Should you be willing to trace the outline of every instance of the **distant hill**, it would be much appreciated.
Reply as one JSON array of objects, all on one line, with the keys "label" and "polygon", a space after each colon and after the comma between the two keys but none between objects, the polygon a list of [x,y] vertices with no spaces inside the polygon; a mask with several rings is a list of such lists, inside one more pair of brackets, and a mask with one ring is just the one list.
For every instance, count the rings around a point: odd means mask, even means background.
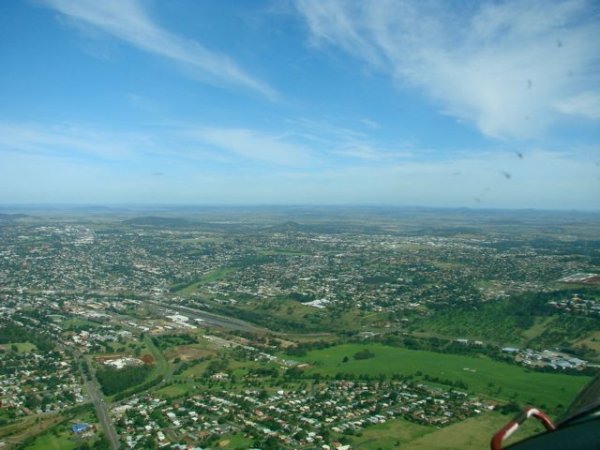
[{"label": "distant hill", "polygon": [[310,223],[304,224],[293,221],[288,221],[262,229],[269,232],[286,232],[313,233],[326,234],[349,233],[378,234],[382,232],[381,227],[374,225],[359,223],[345,223],[340,221],[336,221],[319,223]]},{"label": "distant hill", "polygon": [[13,221],[15,220],[28,218],[29,216],[25,214],[8,214],[0,213],[0,221]]},{"label": "distant hill", "polygon": [[194,224],[187,219],[174,217],[144,216],[146,217],[138,217],[130,219],[123,221],[123,223],[134,226],[164,227],[189,227]]},{"label": "distant hill", "polygon": [[165,228],[180,228],[193,229],[197,231],[216,232],[246,232],[253,229],[252,225],[234,222],[209,222],[199,221],[191,219],[179,217],[149,216],[143,216],[122,221],[123,223],[131,226]]},{"label": "distant hill", "polygon": [[306,226],[294,221],[287,221],[280,224],[274,225],[268,228],[269,231],[278,232],[297,232],[306,231]]}]

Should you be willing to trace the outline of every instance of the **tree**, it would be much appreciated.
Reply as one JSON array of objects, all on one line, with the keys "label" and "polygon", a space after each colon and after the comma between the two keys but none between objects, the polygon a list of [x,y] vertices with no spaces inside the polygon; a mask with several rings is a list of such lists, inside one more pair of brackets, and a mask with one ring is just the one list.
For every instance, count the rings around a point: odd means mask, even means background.
[{"label": "tree", "polygon": [[354,354],[354,359],[356,360],[360,360],[369,359],[375,357],[375,354],[368,349],[364,349]]}]

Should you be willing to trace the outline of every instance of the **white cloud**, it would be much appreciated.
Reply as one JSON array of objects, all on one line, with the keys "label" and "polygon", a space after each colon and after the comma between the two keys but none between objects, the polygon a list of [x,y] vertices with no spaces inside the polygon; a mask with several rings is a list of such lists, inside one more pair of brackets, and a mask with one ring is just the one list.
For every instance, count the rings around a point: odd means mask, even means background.
[{"label": "white cloud", "polygon": [[[318,148],[323,152],[335,156],[374,163],[381,162],[387,163],[394,160],[407,158],[413,156],[413,146],[406,140],[397,139],[392,144],[383,142],[370,132],[380,127],[377,123],[368,119],[362,119],[358,121],[358,129],[335,125],[322,120],[318,121],[304,118],[287,120],[287,122],[294,130],[292,134],[296,139],[306,142],[308,146]],[[359,130],[369,128],[369,132]]]},{"label": "white cloud", "polygon": [[202,143],[221,148],[247,159],[282,166],[296,166],[312,164],[317,160],[310,148],[288,141],[285,137],[263,133],[248,129],[234,128],[199,127],[184,130],[184,134]]},{"label": "white cloud", "polygon": [[[597,147],[577,148],[562,152],[530,150],[519,156],[514,150],[481,152],[452,152],[443,156],[414,148],[412,153],[404,155],[381,150],[365,136],[343,128],[325,125],[320,140],[302,139],[296,133],[279,134],[242,128],[195,126],[184,124],[141,132],[137,130],[112,132],[80,125],[64,125],[0,123],[0,202],[102,202],[275,203],[367,203],[442,206],[558,208],[563,209],[600,209],[600,177]],[[333,147],[334,136],[347,136],[346,146]],[[311,128],[308,121],[304,127],[297,124],[298,129]],[[151,176],[162,172],[165,176]]]},{"label": "white cloud", "polygon": [[182,128],[177,126],[138,130],[115,131],[83,124],[0,122],[0,157],[4,154],[19,154],[35,156],[43,156],[64,161],[95,161],[109,163],[123,163],[131,168],[131,164],[142,164],[150,160],[160,160],[168,164],[213,163],[230,165],[239,162],[234,155],[228,155],[202,144],[194,135],[195,128],[188,127]]},{"label": "white cloud", "polygon": [[588,91],[565,99],[556,103],[556,109],[565,114],[582,116],[591,119],[600,119],[600,92]]},{"label": "white cloud", "polygon": [[251,89],[272,100],[277,99],[277,94],[271,87],[247,74],[230,58],[225,55],[209,50],[196,41],[183,38],[162,28],[152,20],[140,3],[136,0],[41,0],[46,4],[80,25],[89,25],[139,48],[179,63],[198,78],[204,81],[223,82]]},{"label": "white cloud", "polygon": [[367,135],[348,129],[310,121],[287,121],[290,126],[286,132],[262,131],[246,128],[222,127],[183,123],[175,123],[158,128],[127,130],[111,130],[100,127],[74,123],[48,123],[0,122],[0,153],[17,153],[48,156],[68,160],[95,160],[101,162],[125,162],[129,164],[133,161],[140,163],[149,158],[176,164],[180,163],[195,164],[201,163],[222,165],[232,168],[237,166],[270,167],[312,167],[317,170],[329,166],[347,165],[358,160],[373,163],[384,163],[412,156],[409,152],[400,148],[392,151],[381,146]]},{"label": "white cloud", "polygon": [[36,154],[43,154],[64,157],[96,157],[108,160],[125,160],[133,158],[142,149],[148,150],[155,145],[148,136],[140,133],[118,133],[77,125],[54,125],[30,123],[1,122],[0,127],[0,151]]},{"label": "white cloud", "polygon": [[361,120],[362,124],[366,126],[368,128],[372,130],[379,129],[380,127],[380,125],[375,121],[368,118],[364,118],[362,119]]},{"label": "white cloud", "polygon": [[597,43],[600,39],[600,24],[591,2],[585,0],[559,1],[528,0],[474,3],[470,6],[458,6],[455,2],[431,1],[367,0],[359,2],[340,0],[315,1],[299,0],[296,7],[307,22],[314,43],[334,45],[363,60],[371,67],[388,73],[403,86],[418,87],[439,104],[442,111],[461,120],[473,123],[486,135],[503,138],[527,138],[539,136],[564,113],[571,109],[554,106],[584,93],[600,83],[600,75],[597,69],[600,59]]}]

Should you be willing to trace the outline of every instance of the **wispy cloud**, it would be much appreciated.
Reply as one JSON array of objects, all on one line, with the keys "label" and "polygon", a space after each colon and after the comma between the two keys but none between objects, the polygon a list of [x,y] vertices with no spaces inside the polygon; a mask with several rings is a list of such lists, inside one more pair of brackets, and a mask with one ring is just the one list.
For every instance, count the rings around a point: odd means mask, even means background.
[{"label": "wispy cloud", "polygon": [[156,54],[181,64],[189,74],[204,81],[241,86],[252,90],[274,101],[278,96],[276,91],[266,84],[249,75],[228,56],[209,50],[198,42],[181,37],[164,29],[153,20],[138,0],[41,0],[47,5],[79,24],[93,27],[148,52]]},{"label": "wispy cloud", "polygon": [[440,110],[461,120],[473,123],[486,135],[503,138],[529,138],[541,135],[564,114],[574,114],[596,119],[600,80],[598,42],[600,38],[600,23],[593,2],[586,0],[562,0],[550,2],[542,0],[512,0],[501,2],[476,2],[468,6],[454,2],[432,1],[367,0],[360,2],[341,0],[299,0],[295,5],[307,24],[314,43],[332,45],[363,60],[371,67],[388,73],[402,85],[419,88],[440,105]]},{"label": "wispy cloud", "polygon": [[168,164],[213,163],[231,165],[237,162],[236,158],[212,148],[194,137],[194,127],[166,126],[158,128],[127,130],[114,130],[85,124],[6,122],[0,122],[0,156],[8,154],[18,154],[50,158],[66,161],[91,161],[110,164],[123,163],[127,166],[134,164],[152,164],[151,159],[165,160]]},{"label": "wispy cloud", "polygon": [[245,159],[281,166],[305,166],[317,162],[316,156],[310,148],[289,140],[283,135],[277,135],[241,128],[198,127],[184,130],[184,134],[200,143],[226,150]]},{"label": "wispy cloud", "polygon": [[353,160],[361,160],[366,163],[388,163],[393,160],[402,159],[413,156],[413,145],[406,140],[398,139],[394,142],[382,142],[373,132],[380,127],[377,123],[368,119],[360,119],[357,127],[349,128],[345,126],[334,125],[323,120],[319,121],[304,118],[286,120],[293,130],[290,134],[311,146],[323,150],[332,155]]},{"label": "wispy cloud", "polygon": [[600,92],[588,91],[562,100],[556,103],[556,109],[565,114],[580,116],[596,120],[600,119]]},{"label": "wispy cloud", "polygon": [[214,164],[223,167],[284,168],[312,168],[317,171],[327,167],[353,164],[359,161],[376,164],[388,162],[411,156],[408,151],[399,149],[392,151],[379,145],[377,141],[365,134],[341,127],[301,119],[287,122],[287,126],[280,130],[263,130],[176,122],[156,128],[138,128],[130,130],[118,130],[78,123],[52,123],[0,122],[0,153],[16,153],[47,156],[67,160],[86,160],[110,163],[114,162],[141,163],[147,158],[163,160],[173,164]]},{"label": "wispy cloud", "polygon": [[[600,188],[597,147],[574,149],[564,152],[529,150],[521,158],[512,150],[483,152],[456,152],[446,158],[383,158],[381,150],[367,146],[347,150],[348,155],[318,151],[304,144],[295,135],[239,128],[195,126],[187,124],[150,132],[143,136],[137,131],[110,132],[82,126],[0,123],[0,202],[30,201],[131,202],[253,203],[347,203],[416,204],[436,206],[519,207],[582,209],[600,209],[597,193]],[[344,134],[343,129],[334,128],[335,132]]]},{"label": "wispy cloud", "polygon": [[119,160],[129,160],[143,150],[147,151],[156,146],[151,138],[141,133],[122,133],[75,125],[2,122],[0,126],[0,151],[35,154],[43,154],[49,156],[58,156],[62,158],[93,157],[110,161]]}]

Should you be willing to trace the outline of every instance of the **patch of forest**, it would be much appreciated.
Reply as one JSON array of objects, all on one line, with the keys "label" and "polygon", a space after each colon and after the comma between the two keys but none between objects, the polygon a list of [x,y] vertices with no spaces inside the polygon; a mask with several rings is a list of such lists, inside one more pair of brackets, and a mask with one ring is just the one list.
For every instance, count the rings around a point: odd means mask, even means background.
[{"label": "patch of forest", "polygon": [[151,365],[144,365],[142,366],[126,367],[122,369],[117,369],[101,367],[96,372],[96,377],[101,386],[103,393],[108,396],[124,391],[145,381],[152,370]]},{"label": "patch of forest", "polygon": [[572,297],[575,292],[584,296],[597,297],[597,290],[591,289],[587,290],[579,288],[575,291],[571,289],[565,289],[552,292],[522,294],[504,299],[475,304],[452,305],[437,311],[431,316],[418,321],[413,327],[413,331],[428,331],[459,338],[469,338],[501,343],[511,343],[518,344],[524,342],[523,332],[534,325],[536,317],[560,316],[560,320],[553,320],[551,328],[543,331],[539,337],[533,339],[531,343],[543,346],[550,344],[568,346],[573,339],[580,338],[600,329],[600,318],[591,316],[577,316],[556,310],[549,302]]}]

